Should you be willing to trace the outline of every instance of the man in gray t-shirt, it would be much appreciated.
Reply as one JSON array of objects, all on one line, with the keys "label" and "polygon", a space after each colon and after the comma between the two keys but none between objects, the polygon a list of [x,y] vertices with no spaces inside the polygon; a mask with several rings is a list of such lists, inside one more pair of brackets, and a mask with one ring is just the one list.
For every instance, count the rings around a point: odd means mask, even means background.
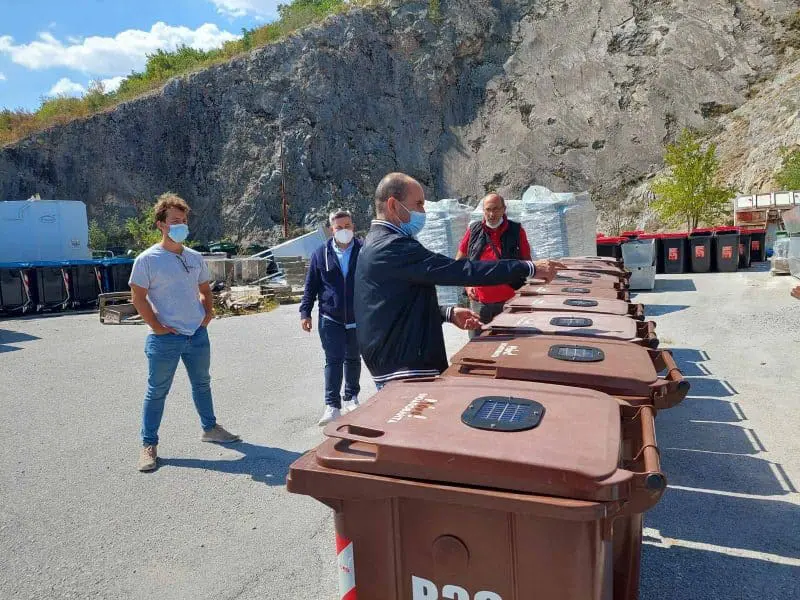
[{"label": "man in gray t-shirt", "polygon": [[142,417],[142,447],[137,468],[141,471],[151,471],[157,467],[158,431],[163,414],[165,401],[180,360],[184,362],[191,384],[193,401],[200,418],[203,431],[201,441],[223,443],[239,441],[240,437],[229,432],[216,423],[210,384],[210,343],[206,327],[213,317],[213,301],[207,265],[199,253],[182,245],[188,234],[187,220],[189,208],[185,201],[173,194],[163,194],[155,206],[156,226],[162,234],[162,241],[146,250],[137,257],[129,280],[134,304],[143,320],[150,326],[152,333],[147,337],[145,352],[150,367]]}]

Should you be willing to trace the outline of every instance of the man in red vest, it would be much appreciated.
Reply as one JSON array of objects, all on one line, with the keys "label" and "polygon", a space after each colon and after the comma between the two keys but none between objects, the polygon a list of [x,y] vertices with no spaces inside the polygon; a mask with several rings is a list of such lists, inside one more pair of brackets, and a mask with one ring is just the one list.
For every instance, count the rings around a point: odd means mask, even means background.
[{"label": "man in red vest", "polygon": [[[505,202],[501,196],[492,192],[483,199],[483,209],[484,219],[469,226],[460,244],[456,259],[468,258],[472,260],[493,261],[503,259],[531,260],[531,250],[525,231],[518,222],[511,221],[507,218]],[[482,287],[469,287],[465,288],[470,299],[472,310],[478,314],[482,323],[488,323],[503,310],[504,303],[515,295],[514,289],[509,285],[495,285]],[[470,337],[474,337],[479,332],[469,331]]]}]

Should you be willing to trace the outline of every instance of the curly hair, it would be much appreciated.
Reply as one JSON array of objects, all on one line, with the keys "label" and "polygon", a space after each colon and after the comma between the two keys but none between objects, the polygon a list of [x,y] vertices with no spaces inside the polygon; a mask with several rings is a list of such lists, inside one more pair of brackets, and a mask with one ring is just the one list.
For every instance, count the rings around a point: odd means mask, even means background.
[{"label": "curly hair", "polygon": [[171,192],[167,192],[158,197],[158,199],[154,209],[155,218],[157,222],[165,222],[167,217],[167,213],[170,208],[176,209],[188,215],[190,208],[186,202],[186,201],[176,194]]}]

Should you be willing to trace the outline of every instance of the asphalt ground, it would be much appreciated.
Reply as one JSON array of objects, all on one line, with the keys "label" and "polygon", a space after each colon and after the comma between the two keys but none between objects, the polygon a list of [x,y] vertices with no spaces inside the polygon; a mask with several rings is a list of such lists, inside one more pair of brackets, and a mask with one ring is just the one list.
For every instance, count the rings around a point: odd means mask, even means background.
[{"label": "asphalt ground", "polygon": [[[316,422],[322,412],[322,355],[318,335],[301,332],[296,305],[265,314],[216,320],[211,324],[213,389],[219,422],[244,437],[244,442],[228,448],[202,443],[185,373],[180,370],[168,400],[161,432],[160,469],[147,475],[137,472],[139,416],[146,377],[143,326],[102,326],[93,313],[0,320],[0,599],[238,599],[337,600],[332,516],[327,508],[310,498],[287,494],[283,483],[291,462],[323,439]],[[671,347],[693,386],[689,398],[676,408],[658,414],[658,440],[670,486],[659,505],[646,516],[641,600],[791,599],[800,597],[800,367],[800,303],[788,295],[794,280],[755,270],[746,273],[660,276],[656,291],[639,294],[636,300],[646,303],[665,347]],[[453,353],[467,340],[464,333],[446,325],[447,348]],[[375,389],[364,369],[362,399]]]}]

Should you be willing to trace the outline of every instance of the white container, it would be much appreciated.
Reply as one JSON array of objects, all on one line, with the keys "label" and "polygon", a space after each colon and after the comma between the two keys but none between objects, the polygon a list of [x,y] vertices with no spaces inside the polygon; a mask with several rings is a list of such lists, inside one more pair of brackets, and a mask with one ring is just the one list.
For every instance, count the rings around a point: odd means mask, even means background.
[{"label": "white container", "polygon": [[[269,249],[269,250],[275,258],[284,257],[300,257],[309,259],[318,248],[327,242],[328,236],[324,227],[321,224],[316,230],[293,239],[284,242]],[[264,251],[254,255],[250,258],[256,258],[267,254],[269,251]]]},{"label": "white container", "polygon": [[655,285],[656,266],[630,266],[626,263],[625,268],[631,272],[631,276],[629,282],[629,288],[632,290],[652,290]]},{"label": "white container", "polygon": [[790,192],[776,192],[774,195],[775,206],[781,207],[792,206],[793,204],[793,194]]},{"label": "white container", "polygon": [[649,267],[655,265],[656,253],[655,239],[647,239],[643,240],[637,239],[633,239],[622,244],[622,249],[623,261],[626,268],[631,269],[635,267]]},{"label": "white container", "polygon": [[800,233],[800,205],[790,210],[783,212],[782,218],[786,232],[790,234]]},{"label": "white container", "polygon": [[[425,208],[427,214],[426,225],[417,237],[418,241],[429,250],[452,258],[456,255],[461,240],[469,227],[471,208],[455,199],[443,199],[438,201],[427,202]],[[452,286],[437,286],[437,297],[440,305],[455,305],[459,303],[463,288]]]},{"label": "white container", "polygon": [[788,260],[789,270],[792,276],[800,278],[800,236],[793,236],[789,238]]},{"label": "white container", "polygon": [[88,223],[86,207],[82,201],[50,200],[27,200],[23,201],[0,201],[0,262],[69,261],[67,260],[91,259],[91,252],[88,246]]},{"label": "white container", "polygon": [[790,274],[789,255],[790,238],[787,236],[781,235],[783,236],[777,236],[773,246],[773,255],[771,259],[771,271],[776,274]]},{"label": "white container", "polygon": [[757,194],[755,203],[757,208],[768,208],[774,205],[774,199],[773,194],[768,193],[764,194]]}]

